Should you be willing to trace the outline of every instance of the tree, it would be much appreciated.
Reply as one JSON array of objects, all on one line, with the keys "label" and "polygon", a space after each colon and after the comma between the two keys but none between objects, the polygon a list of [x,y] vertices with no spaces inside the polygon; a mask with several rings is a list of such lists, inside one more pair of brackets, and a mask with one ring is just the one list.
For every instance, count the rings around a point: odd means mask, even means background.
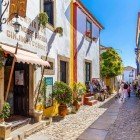
[{"label": "tree", "polygon": [[101,56],[101,76],[104,77],[112,77],[122,74],[123,70],[123,65],[122,60],[118,53],[112,48],[108,49],[107,50],[107,51],[102,53]]}]

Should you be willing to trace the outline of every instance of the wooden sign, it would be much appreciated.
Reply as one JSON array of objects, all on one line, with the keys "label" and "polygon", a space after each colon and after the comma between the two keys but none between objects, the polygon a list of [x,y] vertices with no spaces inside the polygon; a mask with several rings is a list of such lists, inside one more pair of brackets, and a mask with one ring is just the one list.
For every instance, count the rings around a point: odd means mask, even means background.
[{"label": "wooden sign", "polygon": [[15,16],[15,14],[17,14],[22,17],[25,18],[26,16],[26,10],[27,4],[27,0],[10,0],[10,6],[9,13],[9,17],[8,21],[12,20]]}]

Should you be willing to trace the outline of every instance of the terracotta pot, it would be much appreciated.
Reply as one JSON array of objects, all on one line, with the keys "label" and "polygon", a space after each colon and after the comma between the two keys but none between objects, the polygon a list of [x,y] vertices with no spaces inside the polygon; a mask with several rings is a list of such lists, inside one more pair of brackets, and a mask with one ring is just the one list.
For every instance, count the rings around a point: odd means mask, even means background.
[{"label": "terracotta pot", "polygon": [[80,103],[79,102],[75,100],[73,103],[73,107],[74,105],[77,112],[78,111],[80,107]]},{"label": "terracotta pot", "polygon": [[60,104],[58,108],[58,112],[61,117],[65,117],[68,113],[68,110],[66,105],[64,104]]},{"label": "terracotta pot", "polygon": [[0,118],[0,123],[4,122],[4,118]]}]

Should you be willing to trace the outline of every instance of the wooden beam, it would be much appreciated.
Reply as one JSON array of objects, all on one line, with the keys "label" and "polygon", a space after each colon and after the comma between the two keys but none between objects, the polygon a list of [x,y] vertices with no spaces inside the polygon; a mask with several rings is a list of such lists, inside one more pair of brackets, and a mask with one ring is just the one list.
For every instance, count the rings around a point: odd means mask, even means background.
[{"label": "wooden beam", "polygon": [[[15,62],[16,62],[16,58],[14,57],[11,70],[9,79],[7,88],[5,98],[5,103],[7,100],[8,96],[11,83],[14,70]],[[18,42],[15,49],[15,54],[17,54],[18,44]]]}]

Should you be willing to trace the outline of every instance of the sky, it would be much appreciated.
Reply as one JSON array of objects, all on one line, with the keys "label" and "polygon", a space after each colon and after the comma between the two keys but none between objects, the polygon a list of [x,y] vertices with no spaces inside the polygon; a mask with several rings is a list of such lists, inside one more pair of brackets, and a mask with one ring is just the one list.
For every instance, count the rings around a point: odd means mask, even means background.
[{"label": "sky", "polygon": [[136,58],[134,50],[135,47],[136,49],[136,33],[137,21],[138,13],[140,10],[140,0],[81,0],[83,3],[89,10],[97,19],[104,27],[105,29],[101,31],[101,45],[108,47],[112,47],[116,49],[116,51],[120,54],[124,64],[124,66],[131,66],[136,67],[136,62],[135,58]]}]

